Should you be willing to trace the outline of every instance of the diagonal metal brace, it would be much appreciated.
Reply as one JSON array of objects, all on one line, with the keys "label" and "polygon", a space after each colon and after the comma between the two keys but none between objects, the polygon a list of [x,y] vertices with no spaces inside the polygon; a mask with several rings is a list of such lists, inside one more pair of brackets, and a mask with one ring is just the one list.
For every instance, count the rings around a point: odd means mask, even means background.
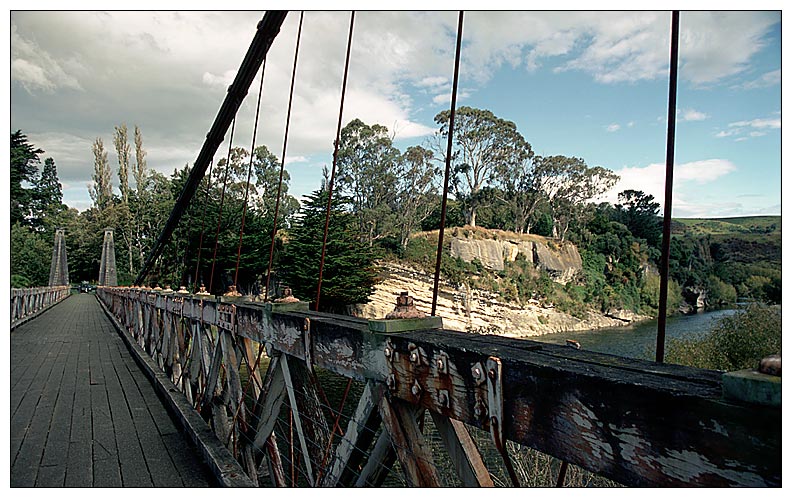
[{"label": "diagonal metal brace", "polygon": [[494,444],[501,455],[503,459],[513,485],[519,487],[520,483],[512,464],[503,437],[503,423],[504,419],[503,400],[502,363],[500,359],[491,355],[487,360],[486,365],[486,375],[490,431]]}]

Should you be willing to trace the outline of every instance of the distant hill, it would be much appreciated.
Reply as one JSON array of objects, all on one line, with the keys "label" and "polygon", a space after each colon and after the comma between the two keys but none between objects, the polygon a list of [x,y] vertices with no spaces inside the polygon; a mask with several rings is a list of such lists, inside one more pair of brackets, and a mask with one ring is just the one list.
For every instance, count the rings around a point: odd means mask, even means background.
[{"label": "distant hill", "polygon": [[[687,257],[688,265],[688,280],[705,281],[708,273],[735,287],[738,297],[755,299],[772,302],[780,302],[781,289],[782,227],[781,216],[752,216],[748,217],[698,219],[690,218],[679,218],[672,220],[672,233],[678,247],[683,248],[679,254],[685,254],[685,248],[690,249],[691,256]],[[681,273],[676,278],[683,280]]]},{"label": "distant hill", "polygon": [[672,228],[674,233],[679,234],[689,233],[697,235],[725,235],[776,234],[780,236],[781,232],[781,216],[751,216],[749,217],[719,218],[674,218]]}]

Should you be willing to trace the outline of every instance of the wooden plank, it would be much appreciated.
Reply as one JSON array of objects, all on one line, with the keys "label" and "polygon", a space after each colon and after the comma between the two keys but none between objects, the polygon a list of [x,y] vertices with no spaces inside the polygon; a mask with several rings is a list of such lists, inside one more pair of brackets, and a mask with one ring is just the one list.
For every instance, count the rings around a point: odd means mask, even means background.
[{"label": "wooden plank", "polygon": [[304,430],[302,418],[300,415],[300,406],[302,405],[297,402],[294,383],[290,370],[288,357],[285,357],[280,363],[286,388],[286,391],[289,398],[294,425],[302,451],[306,473],[310,486],[315,486],[315,476],[311,459],[311,452],[307,444],[306,434]]},{"label": "wooden plank", "polygon": [[118,450],[117,454],[122,478],[123,485],[127,487],[152,487],[153,483],[144,456],[139,436],[136,430],[126,397],[115,370],[110,352],[111,346],[105,342],[102,353],[104,378],[111,415],[114,428],[114,436]]},{"label": "wooden plank", "polygon": [[338,485],[346,469],[350,466],[354,468],[362,461],[365,451],[371,443],[377,427],[381,422],[377,409],[377,402],[374,398],[373,393],[374,388],[372,382],[367,382],[361,395],[355,412],[349,421],[343,437],[335,451],[329,466],[330,470],[323,476],[320,486],[325,487],[334,487]]},{"label": "wooden plank", "polygon": [[494,483],[475,443],[462,422],[443,416],[434,412],[430,412],[432,419],[453,464],[458,476],[465,487],[494,487]]},{"label": "wooden plank", "polygon": [[354,487],[380,487],[390,473],[397,457],[389,434],[387,430],[383,430],[379,435],[365,464],[356,478],[354,482]]},{"label": "wooden plank", "polygon": [[420,487],[442,487],[430,449],[426,443],[416,420],[417,416],[423,416],[424,412],[397,400],[389,401],[386,396],[381,396],[379,403],[379,410],[385,427],[389,434],[400,463],[411,486]]}]

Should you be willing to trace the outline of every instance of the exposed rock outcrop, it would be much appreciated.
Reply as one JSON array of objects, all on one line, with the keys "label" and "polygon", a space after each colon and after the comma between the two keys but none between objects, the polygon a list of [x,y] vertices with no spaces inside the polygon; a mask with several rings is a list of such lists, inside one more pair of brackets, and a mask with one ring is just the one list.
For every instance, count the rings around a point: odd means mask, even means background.
[{"label": "exposed rock outcrop", "polygon": [[575,245],[568,242],[563,243],[535,235],[525,235],[492,230],[463,228],[453,230],[450,235],[450,256],[458,257],[467,262],[478,260],[486,268],[498,271],[503,270],[506,261],[514,262],[519,254],[523,254],[527,260],[532,262],[537,269],[547,272],[555,281],[564,284],[574,279],[578,272],[582,271],[582,259]]},{"label": "exposed rock outcrop", "polygon": [[683,289],[682,293],[685,303],[680,307],[684,313],[689,314],[693,314],[704,311],[707,306],[707,302],[708,298],[706,289],[698,286],[688,286]]},{"label": "exposed rock outcrop", "polygon": [[[583,320],[551,308],[542,307],[538,302],[531,302],[524,307],[511,303],[500,301],[498,294],[472,289],[468,286],[457,286],[441,281],[438,298],[437,315],[443,318],[444,327],[449,329],[482,333],[493,333],[515,337],[528,337],[563,331],[586,330],[597,328],[622,326],[627,324],[626,315],[619,315],[615,310],[612,317],[591,313]],[[377,285],[369,303],[355,307],[355,315],[370,319],[382,318],[394,309],[394,305],[401,292],[406,291],[413,297],[416,308],[429,314],[431,307],[433,282],[431,276],[409,267],[394,263],[382,263],[381,268],[384,279]],[[632,315],[631,319],[645,318]]]}]

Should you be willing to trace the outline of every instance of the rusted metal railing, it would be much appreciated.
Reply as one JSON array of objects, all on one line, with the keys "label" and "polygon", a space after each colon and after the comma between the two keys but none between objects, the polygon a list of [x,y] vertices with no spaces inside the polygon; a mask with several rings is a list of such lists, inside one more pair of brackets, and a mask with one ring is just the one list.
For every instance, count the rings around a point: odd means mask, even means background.
[{"label": "rusted metal railing", "polygon": [[11,288],[11,327],[12,329],[36,315],[43,310],[65,299],[70,294],[70,286],[54,286],[52,287],[42,287],[15,289]]},{"label": "rusted metal railing", "polygon": [[[623,484],[637,486],[778,486],[781,482],[781,407],[757,405],[723,399],[721,372],[630,359],[530,341],[442,330],[439,317],[370,320],[310,311],[306,302],[254,303],[181,293],[99,287],[98,296],[133,340],[150,355],[229,449],[255,483],[279,486],[352,486],[359,485],[466,486],[512,485],[502,458],[512,458],[521,485],[528,481],[516,454],[531,448]],[[334,379],[341,382],[345,404],[325,392]]]}]

